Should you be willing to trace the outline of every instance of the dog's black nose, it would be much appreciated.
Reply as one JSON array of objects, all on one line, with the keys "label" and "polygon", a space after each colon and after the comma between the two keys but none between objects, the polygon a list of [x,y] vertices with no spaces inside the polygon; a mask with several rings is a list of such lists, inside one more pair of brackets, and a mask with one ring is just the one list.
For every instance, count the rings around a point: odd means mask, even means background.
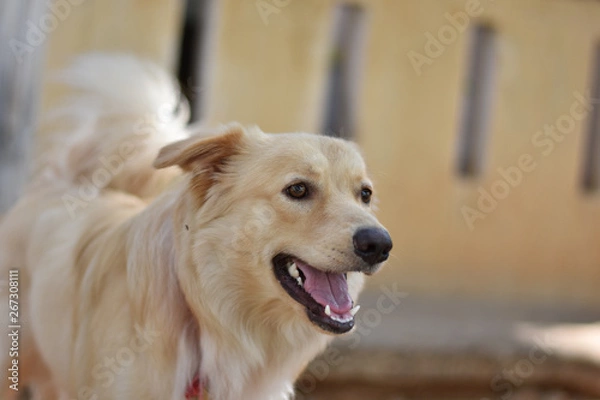
[{"label": "dog's black nose", "polygon": [[368,228],[361,228],[356,231],[353,237],[354,250],[357,255],[370,265],[380,263],[388,259],[389,253],[393,246],[391,238],[388,232],[381,228],[370,227]]}]

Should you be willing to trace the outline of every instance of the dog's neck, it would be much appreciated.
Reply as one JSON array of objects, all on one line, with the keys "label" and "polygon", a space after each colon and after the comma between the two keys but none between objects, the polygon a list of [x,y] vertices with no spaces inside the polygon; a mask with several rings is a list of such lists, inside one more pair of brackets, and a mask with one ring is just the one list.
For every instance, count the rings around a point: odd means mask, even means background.
[{"label": "dog's neck", "polygon": [[[156,366],[166,366],[165,377],[172,376],[169,380],[174,382],[173,399],[185,399],[185,391],[198,374],[200,363],[199,329],[197,321],[191,311],[181,290],[176,272],[177,255],[175,243],[176,242],[173,216],[177,198],[173,193],[165,193],[154,201],[140,213],[122,227],[127,230],[127,253],[129,258],[127,274],[128,284],[134,315],[139,316],[140,320],[132,322],[140,325],[143,329],[160,333],[156,345],[161,347],[162,360]],[[156,382],[163,387],[164,382]]]}]

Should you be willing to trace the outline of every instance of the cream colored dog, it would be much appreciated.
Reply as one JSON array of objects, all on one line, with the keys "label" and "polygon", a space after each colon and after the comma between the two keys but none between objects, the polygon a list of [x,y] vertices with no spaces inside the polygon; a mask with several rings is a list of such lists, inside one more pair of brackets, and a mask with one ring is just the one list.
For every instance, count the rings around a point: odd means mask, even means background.
[{"label": "cream colored dog", "polygon": [[[374,216],[370,206],[373,189],[357,146],[343,140],[303,133],[265,134],[258,129],[231,125],[212,130],[186,127],[187,113],[170,78],[156,67],[127,57],[92,55],[79,60],[63,77],[79,96],[53,114],[52,125],[68,133],[47,151],[46,163],[19,203],[4,218],[0,226],[0,270],[2,279],[8,279],[10,270],[18,270],[18,389],[29,385],[38,399],[187,399],[206,391],[212,400],[276,400],[293,398],[294,379],[334,336],[352,330],[364,274],[373,274],[387,258],[392,245],[390,237]],[[15,363],[9,353],[15,342],[3,333],[0,360],[5,371]],[[9,326],[8,286],[2,287],[2,328]],[[15,395],[14,386],[6,392]]]}]

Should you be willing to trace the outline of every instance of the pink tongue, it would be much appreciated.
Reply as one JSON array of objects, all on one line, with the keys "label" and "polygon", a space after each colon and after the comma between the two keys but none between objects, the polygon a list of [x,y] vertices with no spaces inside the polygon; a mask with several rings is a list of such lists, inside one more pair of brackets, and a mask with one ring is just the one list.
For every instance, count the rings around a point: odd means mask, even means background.
[{"label": "pink tongue", "polygon": [[329,305],[332,312],[342,315],[350,311],[353,306],[353,302],[348,292],[348,287],[346,278],[343,273],[327,273],[316,269],[308,265],[296,260],[296,265],[303,273],[305,277],[304,288],[318,303],[324,306]]}]

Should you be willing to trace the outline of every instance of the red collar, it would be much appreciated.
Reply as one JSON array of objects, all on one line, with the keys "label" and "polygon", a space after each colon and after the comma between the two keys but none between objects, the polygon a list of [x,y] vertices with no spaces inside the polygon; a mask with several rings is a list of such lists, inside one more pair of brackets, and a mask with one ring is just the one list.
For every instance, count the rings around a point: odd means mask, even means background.
[{"label": "red collar", "polygon": [[188,400],[195,399],[199,400],[203,400],[204,386],[200,380],[199,375],[196,375],[192,381],[188,386],[185,393],[185,399]]}]

